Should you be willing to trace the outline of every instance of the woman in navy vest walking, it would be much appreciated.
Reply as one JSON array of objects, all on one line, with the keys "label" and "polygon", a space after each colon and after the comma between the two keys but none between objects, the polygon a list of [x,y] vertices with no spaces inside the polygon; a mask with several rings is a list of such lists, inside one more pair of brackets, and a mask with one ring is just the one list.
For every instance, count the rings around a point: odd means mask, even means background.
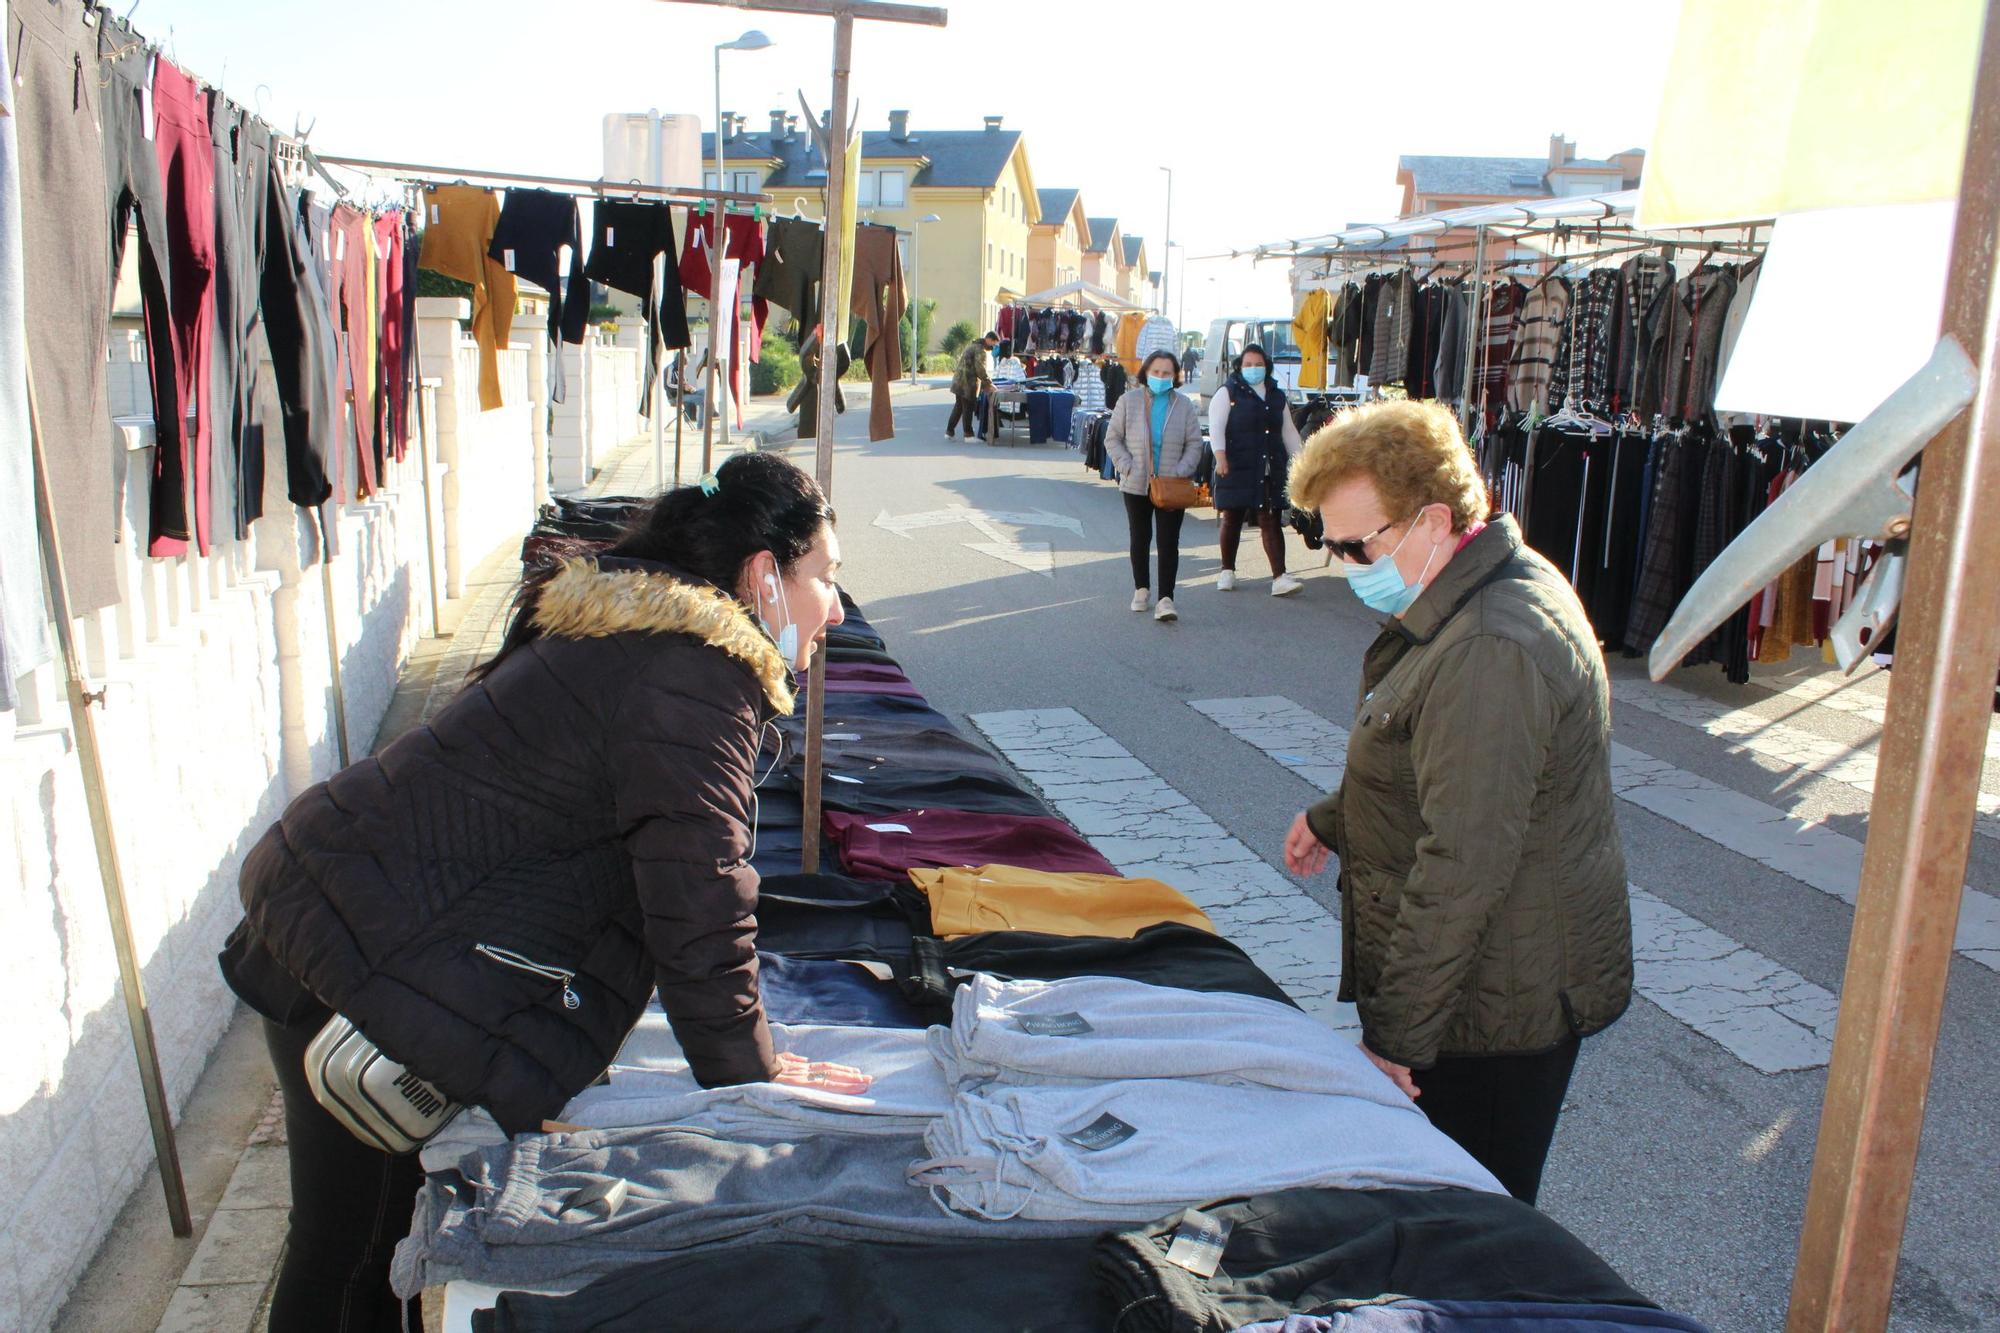
[{"label": "woman in navy vest walking", "polygon": [[1290,460],[1303,448],[1283,390],[1269,382],[1269,360],[1262,347],[1252,344],[1242,351],[1233,372],[1210,401],[1210,439],[1215,455],[1214,503],[1220,517],[1220,538],[1223,569],[1216,585],[1220,592],[1234,589],[1236,557],[1246,514],[1253,511],[1273,576],[1271,595],[1282,596],[1297,592],[1304,584],[1286,573],[1283,517]]}]

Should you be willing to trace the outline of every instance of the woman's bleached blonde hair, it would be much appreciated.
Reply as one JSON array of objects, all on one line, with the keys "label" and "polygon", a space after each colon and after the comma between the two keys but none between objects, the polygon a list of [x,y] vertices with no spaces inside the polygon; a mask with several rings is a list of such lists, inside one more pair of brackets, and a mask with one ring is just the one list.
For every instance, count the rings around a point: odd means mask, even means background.
[{"label": "woman's bleached blonde hair", "polygon": [[1342,412],[1308,439],[1290,469],[1289,494],[1293,507],[1315,512],[1333,490],[1356,477],[1365,477],[1376,487],[1390,521],[1402,523],[1430,504],[1444,504],[1451,510],[1455,532],[1487,518],[1491,510],[1488,491],[1451,411],[1431,402],[1389,401],[1365,405]]}]

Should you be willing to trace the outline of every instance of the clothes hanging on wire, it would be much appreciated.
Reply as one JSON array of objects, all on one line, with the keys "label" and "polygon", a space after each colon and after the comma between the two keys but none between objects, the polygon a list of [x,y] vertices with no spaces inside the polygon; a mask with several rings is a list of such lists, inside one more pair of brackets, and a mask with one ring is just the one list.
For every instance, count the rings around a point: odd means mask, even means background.
[{"label": "clothes hanging on wire", "polygon": [[[585,270],[587,278],[640,299],[647,324],[647,388],[641,392],[640,414],[650,417],[652,397],[650,387],[659,377],[659,355],[662,349],[684,349],[692,345],[669,205],[662,202],[605,199],[594,204],[593,242]],[[662,276],[658,293],[654,293],[656,259]]]},{"label": "clothes hanging on wire", "polygon": [[488,254],[501,206],[491,190],[465,185],[432,185],[424,187],[425,232],[420,263],[423,267],[472,285],[472,331],[479,350],[479,393],[482,410],[493,410],[505,405],[498,369],[498,351],[509,342],[517,292],[514,276]]},{"label": "clothes hanging on wire", "polygon": [[[486,253],[510,273],[541,287],[549,296],[547,338],[550,346],[547,379],[551,402],[565,402],[566,378],[561,345],[583,343],[589,311],[589,289],[585,274],[579,215],[575,197],[543,189],[509,189]],[[561,269],[561,248],[570,250],[566,285]]]},{"label": "clothes hanging on wire", "polygon": [[824,229],[820,223],[805,218],[773,218],[768,227],[765,259],[758,267],[752,295],[786,310],[797,324],[801,340],[820,320],[819,290],[821,283],[824,249]]},{"label": "clothes hanging on wire", "polygon": [[855,228],[854,243],[855,256],[850,314],[862,320],[867,329],[863,357],[870,374],[872,393],[869,417],[870,441],[878,441],[894,437],[894,420],[888,384],[904,372],[900,324],[906,309],[907,298],[895,228],[864,225]]},{"label": "clothes hanging on wire", "polygon": [[[763,329],[768,315],[768,302],[754,295],[755,274],[766,254],[764,224],[755,217],[734,213],[726,219],[727,253],[724,259],[738,262],[737,298],[740,303],[744,291],[752,291],[748,362],[760,361]],[[690,215],[680,259],[680,279],[686,290],[713,303],[714,290],[713,255],[713,218],[706,214]],[[731,313],[728,363],[730,373],[727,391],[734,397],[738,392],[739,372],[744,365],[742,320]],[[717,322],[711,310],[711,331]]]}]

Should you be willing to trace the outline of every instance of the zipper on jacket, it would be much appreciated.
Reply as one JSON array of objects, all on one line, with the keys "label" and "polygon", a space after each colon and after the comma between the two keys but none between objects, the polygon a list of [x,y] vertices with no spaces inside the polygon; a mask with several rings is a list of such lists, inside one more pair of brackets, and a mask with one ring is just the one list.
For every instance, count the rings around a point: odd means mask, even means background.
[{"label": "zipper on jacket", "polygon": [[580,997],[573,988],[575,972],[538,963],[514,951],[481,943],[475,945],[475,953],[509,968],[560,983],[563,1006],[571,1011],[580,1008]]}]

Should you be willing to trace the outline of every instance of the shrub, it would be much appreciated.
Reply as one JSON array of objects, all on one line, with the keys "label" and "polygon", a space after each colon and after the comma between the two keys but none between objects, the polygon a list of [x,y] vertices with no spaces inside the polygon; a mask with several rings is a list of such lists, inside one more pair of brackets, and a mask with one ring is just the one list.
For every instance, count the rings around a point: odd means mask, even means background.
[{"label": "shrub", "polygon": [[750,391],[755,395],[777,394],[786,392],[802,380],[802,368],[797,350],[791,340],[783,335],[767,332],[762,343],[762,359],[749,367]]},{"label": "shrub", "polygon": [[978,336],[978,332],[971,321],[962,319],[955,323],[946,331],[940,344],[943,353],[954,360],[964,347]]},{"label": "shrub", "polygon": [[955,357],[942,353],[931,353],[925,357],[920,368],[920,373],[929,374],[943,373],[948,375],[956,369]]}]

